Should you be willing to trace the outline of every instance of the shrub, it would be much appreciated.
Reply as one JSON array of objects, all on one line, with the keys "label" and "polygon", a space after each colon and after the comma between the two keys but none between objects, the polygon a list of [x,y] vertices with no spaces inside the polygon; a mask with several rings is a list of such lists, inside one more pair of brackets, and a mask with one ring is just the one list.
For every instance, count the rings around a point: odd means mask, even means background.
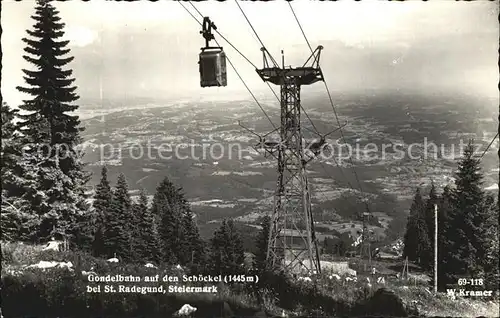
[{"label": "shrub", "polygon": [[42,270],[36,268],[24,269],[22,275],[16,276],[7,274],[2,276],[2,313],[7,317],[41,317],[45,316],[56,317],[118,317],[122,318],[131,317],[171,317],[183,305],[188,303],[197,308],[199,313],[195,316],[213,313],[216,317],[226,302],[237,316],[250,316],[259,310],[246,295],[227,291],[216,294],[152,294],[88,293],[86,287],[89,283],[76,267],[87,267],[94,263],[106,265],[95,270],[101,275],[120,273],[124,275],[144,276],[163,275],[172,271],[168,269],[154,269],[135,264],[108,264],[103,260],[95,259],[87,255],[69,252],[43,255],[46,260],[63,261],[70,261],[75,262],[75,270],[57,269]]},{"label": "shrub", "polygon": [[25,244],[18,242],[1,242],[2,261],[2,265],[11,265],[32,264],[37,262],[36,260],[38,256],[42,251],[43,247],[39,245]]}]

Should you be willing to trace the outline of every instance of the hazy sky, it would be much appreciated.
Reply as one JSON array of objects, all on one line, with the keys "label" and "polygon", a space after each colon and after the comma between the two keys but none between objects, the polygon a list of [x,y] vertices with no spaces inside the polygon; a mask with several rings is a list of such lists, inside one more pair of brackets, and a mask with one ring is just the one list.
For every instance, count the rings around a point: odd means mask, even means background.
[{"label": "hazy sky", "polygon": [[[316,2],[303,0],[291,2],[313,47],[322,44],[324,48],[321,62],[328,85],[334,90],[349,90],[363,88],[425,88],[432,87],[462,91],[472,91],[483,96],[497,96],[498,70],[498,2],[475,1],[471,2],[440,1],[424,2],[419,1],[391,2],[362,1]],[[132,3],[98,0],[88,2],[72,1],[55,4],[66,27],[66,37],[71,41],[74,73],[81,98],[98,98],[101,77],[104,97],[111,98],[130,96],[174,97],[180,94],[223,93],[246,90],[231,68],[228,74],[229,87],[225,88],[203,89],[199,87],[198,54],[205,42],[199,33],[201,28],[179,3],[168,1],[151,2],[141,1]],[[279,60],[281,48],[285,50],[285,65],[303,63],[310,54],[309,50],[287,3],[279,0],[271,2],[241,2],[240,4],[270,52]],[[5,100],[14,105],[23,98],[14,88],[23,83],[21,69],[31,66],[20,57],[24,54],[22,39],[33,24],[34,1],[15,2],[2,0],[1,20],[3,29],[2,46],[4,55],[2,81],[2,91]],[[211,17],[221,33],[259,67],[262,62],[260,46],[234,1],[223,2],[210,1],[194,4],[202,13]],[[254,71],[253,67],[220,38],[215,36],[252,90],[263,91],[267,88]],[[196,14],[189,4],[184,5]]]}]

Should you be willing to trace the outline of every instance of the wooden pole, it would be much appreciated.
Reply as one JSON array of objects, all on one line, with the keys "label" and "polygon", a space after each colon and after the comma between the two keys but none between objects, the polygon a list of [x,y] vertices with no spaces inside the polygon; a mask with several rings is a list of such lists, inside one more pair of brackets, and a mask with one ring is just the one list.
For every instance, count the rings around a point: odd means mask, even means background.
[{"label": "wooden pole", "polygon": [[434,237],[434,293],[437,294],[437,289],[438,285],[437,281],[438,281],[438,252],[438,208],[436,203],[434,206],[435,213],[434,222],[435,226]]}]

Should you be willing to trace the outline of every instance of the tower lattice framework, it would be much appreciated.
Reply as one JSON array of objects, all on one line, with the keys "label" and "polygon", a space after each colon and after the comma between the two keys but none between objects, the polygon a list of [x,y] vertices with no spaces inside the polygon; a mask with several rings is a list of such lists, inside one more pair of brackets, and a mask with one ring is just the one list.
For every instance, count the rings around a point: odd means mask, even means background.
[{"label": "tower lattice framework", "polygon": [[[323,46],[319,46],[312,54],[302,67],[292,68],[285,68],[284,59],[280,68],[263,47],[264,68],[256,70],[263,80],[280,86],[281,120],[279,130],[279,140],[274,142],[266,139],[262,140],[261,144],[267,152],[277,159],[278,173],[277,187],[274,196],[274,205],[272,214],[267,255],[268,264],[274,268],[280,267],[293,272],[320,273],[321,269],[319,257],[318,243],[315,236],[309,185],[306,170],[307,163],[312,159],[306,155],[305,149],[311,149],[310,145],[305,144],[301,124],[301,100],[300,96],[301,86],[323,81],[323,77],[319,64],[320,54]],[[267,56],[274,62],[274,66],[270,68]],[[310,60],[312,66],[306,66]]]}]

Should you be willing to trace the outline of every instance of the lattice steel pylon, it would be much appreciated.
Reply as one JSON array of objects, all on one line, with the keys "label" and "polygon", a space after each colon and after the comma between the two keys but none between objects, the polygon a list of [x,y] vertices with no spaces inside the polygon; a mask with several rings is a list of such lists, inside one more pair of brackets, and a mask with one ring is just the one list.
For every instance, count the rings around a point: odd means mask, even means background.
[{"label": "lattice steel pylon", "polygon": [[362,228],[360,250],[360,257],[361,259],[366,258],[368,258],[370,266],[371,266],[371,252],[372,254],[371,247],[371,242],[372,238],[368,229],[367,225],[368,219],[371,215],[367,212],[362,213]]},{"label": "lattice steel pylon", "polygon": [[[320,273],[321,269],[319,257],[318,244],[315,236],[310,194],[306,171],[306,164],[314,158],[306,158],[306,148],[316,154],[325,140],[307,145],[304,140],[301,127],[301,103],[300,94],[301,86],[308,85],[324,80],[319,64],[320,54],[323,47],[319,46],[301,67],[294,68],[290,67],[285,68],[283,57],[282,60],[282,67],[279,67],[267,50],[262,47],[264,68],[255,70],[264,81],[280,86],[281,122],[278,141],[261,140],[261,147],[278,160],[278,177],[276,191],[274,195],[274,205],[271,222],[267,255],[268,264],[274,268],[279,267],[292,272]],[[269,66],[268,57],[273,62],[274,66]],[[307,66],[310,61],[311,65]]]}]

